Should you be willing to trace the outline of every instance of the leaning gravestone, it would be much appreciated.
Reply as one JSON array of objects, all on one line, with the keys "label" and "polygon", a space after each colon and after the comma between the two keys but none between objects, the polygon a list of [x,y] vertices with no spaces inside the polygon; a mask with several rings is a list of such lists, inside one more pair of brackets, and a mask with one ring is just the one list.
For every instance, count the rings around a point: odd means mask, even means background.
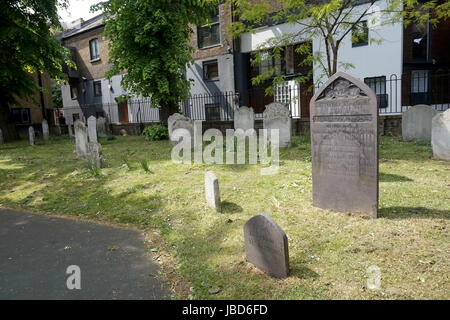
[{"label": "leaning gravestone", "polygon": [[99,137],[106,137],[107,135],[106,123],[106,119],[103,117],[99,117],[97,120],[97,133]]},{"label": "leaning gravestone", "polygon": [[217,210],[218,211],[220,211],[220,196],[219,185],[218,180],[216,176],[212,171],[208,171],[205,175],[205,189],[206,201],[209,206]]},{"label": "leaning gravestone", "polygon": [[324,84],[312,98],[310,106],[311,114],[312,173],[313,185],[313,205],[320,208],[352,213],[373,218],[377,218],[378,200],[378,113],[376,96],[370,88],[358,79],[339,71]]},{"label": "leaning gravestone", "polygon": [[31,126],[30,125],[28,132],[29,130],[29,142],[31,146],[34,146],[35,144],[35,131],[33,127]]},{"label": "leaning gravestone", "polygon": [[437,114],[432,120],[432,141],[433,157],[436,159],[446,160],[450,161],[450,108],[448,110],[442,113]]},{"label": "leaning gravestone", "polygon": [[99,142],[89,142],[88,145],[87,159],[90,164],[99,168],[103,168],[103,163],[102,148]]},{"label": "leaning gravestone", "polygon": [[263,114],[263,123],[264,129],[268,129],[268,139],[270,136],[270,130],[278,130],[279,134],[279,147],[289,147],[291,144],[291,116],[289,108],[284,104],[275,102],[266,106],[266,108]]},{"label": "leaning gravestone", "polygon": [[4,139],[2,130],[0,127],[0,145],[4,144]]},{"label": "leaning gravestone", "polygon": [[243,106],[239,108],[237,108],[234,112],[234,130],[241,129],[245,131],[250,129],[254,129],[254,112],[253,108],[245,107],[247,106]]},{"label": "leaning gravestone", "polygon": [[97,143],[98,142],[97,133],[97,119],[93,116],[92,116],[88,118],[88,130],[89,142],[93,142]]},{"label": "leaning gravestone", "polygon": [[169,137],[172,143],[173,144],[177,144],[178,141],[176,141],[172,140],[172,134],[175,130],[180,129],[186,129],[188,133],[189,132],[191,140],[191,145],[193,146],[192,142],[194,138],[194,124],[192,120],[191,119],[179,114],[175,114],[170,117],[169,117],[168,121]]},{"label": "leaning gravestone", "polygon": [[74,135],[73,128],[71,124],[68,124],[68,132],[70,137],[73,137]]},{"label": "leaning gravestone", "polygon": [[417,105],[412,107],[402,114],[402,136],[404,140],[418,140],[431,141],[431,128],[432,118],[438,113],[435,109],[430,106],[426,105]]},{"label": "leaning gravestone", "polygon": [[75,151],[78,158],[81,159],[86,159],[88,156],[88,138],[87,131],[86,127],[84,123],[78,120],[77,120],[74,125],[75,135],[75,141],[76,147]]},{"label": "leaning gravestone", "polygon": [[49,126],[47,120],[44,119],[42,122],[43,139],[46,141],[50,140],[49,139]]},{"label": "leaning gravestone", "polygon": [[271,276],[277,278],[286,278],[289,273],[289,264],[288,241],[285,233],[268,215],[262,214],[253,217],[245,223],[244,228],[245,249],[246,253],[247,261]]}]

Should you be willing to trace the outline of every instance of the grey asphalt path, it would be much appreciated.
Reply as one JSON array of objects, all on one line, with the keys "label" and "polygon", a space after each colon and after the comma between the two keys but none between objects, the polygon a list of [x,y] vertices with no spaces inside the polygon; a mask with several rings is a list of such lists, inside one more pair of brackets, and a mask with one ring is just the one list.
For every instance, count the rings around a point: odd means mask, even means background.
[{"label": "grey asphalt path", "polygon": [[[143,234],[137,231],[60,218],[38,215],[10,210],[0,209],[0,299],[166,299],[168,295],[161,281],[156,278],[158,267],[149,255],[144,242]],[[67,268],[72,265],[79,266],[81,271],[81,290],[69,290],[66,283],[71,274],[66,274]]]}]

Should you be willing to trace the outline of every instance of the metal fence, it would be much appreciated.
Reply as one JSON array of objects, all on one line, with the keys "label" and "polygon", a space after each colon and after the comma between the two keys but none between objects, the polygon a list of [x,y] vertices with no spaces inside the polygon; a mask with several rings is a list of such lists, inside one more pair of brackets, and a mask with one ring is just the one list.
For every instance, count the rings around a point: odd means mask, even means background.
[{"label": "metal fence", "polygon": [[[304,118],[309,116],[309,101],[313,92],[292,81],[276,86],[273,95],[266,95],[264,89],[253,89],[243,93],[231,92],[224,92],[194,95],[183,101],[180,105],[180,112],[193,120],[212,121],[229,121],[234,119],[234,110],[243,105],[255,108],[255,118],[262,118],[262,113],[266,105],[272,102],[280,102],[285,104],[289,107],[293,118]],[[414,71],[399,77],[395,75],[364,78],[364,82],[376,93],[380,115],[399,114],[405,111],[411,106],[419,104],[428,104],[440,112],[450,108],[450,74],[430,74],[426,71]],[[77,118],[85,122],[90,116],[104,116],[111,123],[123,122],[128,123],[160,122],[160,109],[151,107],[151,99],[131,99],[122,104],[108,103],[65,107],[56,111],[58,115],[64,116],[66,123],[72,124]]]}]

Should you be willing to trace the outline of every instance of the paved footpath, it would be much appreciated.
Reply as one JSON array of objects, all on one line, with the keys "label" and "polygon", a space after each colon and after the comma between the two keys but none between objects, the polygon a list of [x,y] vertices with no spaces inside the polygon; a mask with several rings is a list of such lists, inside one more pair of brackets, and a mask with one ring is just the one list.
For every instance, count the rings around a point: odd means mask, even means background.
[{"label": "paved footpath", "polygon": [[[0,209],[0,299],[164,299],[168,297],[167,292],[160,281],[155,276],[159,268],[151,258],[145,245],[143,235],[137,231],[54,217],[33,214],[4,209]],[[79,266],[81,273],[80,281],[81,289],[68,290],[67,279],[72,275],[66,273],[68,267],[74,265]]]}]

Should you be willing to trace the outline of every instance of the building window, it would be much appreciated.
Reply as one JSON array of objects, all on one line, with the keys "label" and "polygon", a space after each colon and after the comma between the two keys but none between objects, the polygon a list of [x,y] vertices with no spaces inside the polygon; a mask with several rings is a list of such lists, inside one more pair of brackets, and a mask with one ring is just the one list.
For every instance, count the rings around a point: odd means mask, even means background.
[{"label": "building window", "polygon": [[30,118],[31,120],[30,113],[30,109],[28,108],[12,108],[11,111],[11,117],[13,122],[15,123],[22,124],[26,124],[30,123]]},{"label": "building window", "polygon": [[283,73],[285,68],[285,61],[281,58],[284,54],[277,55],[273,55],[271,51],[266,50],[260,53],[260,62],[256,65],[252,65],[252,75],[253,77],[265,74],[270,71],[273,76],[279,75]]},{"label": "building window", "polygon": [[211,103],[213,104],[205,104],[205,112],[206,120],[220,120],[220,109],[219,104],[215,103]]},{"label": "building window", "polygon": [[386,93],[386,78],[385,76],[381,76],[379,77],[375,77],[365,78],[364,81],[374,92],[377,98],[378,109],[379,108],[387,108],[388,106],[388,96]]},{"label": "building window", "polygon": [[209,61],[203,62],[203,76],[204,80],[218,80],[219,78],[219,73],[218,64],[217,60],[211,60],[213,61]]},{"label": "building window", "polygon": [[368,36],[369,31],[368,28],[367,21],[361,21],[353,27],[352,32],[352,47],[356,47],[368,45],[369,35]]},{"label": "building window", "polygon": [[209,24],[197,27],[198,39],[198,45],[199,49],[214,46],[220,44],[220,31],[219,12],[218,7],[216,11],[211,18]]},{"label": "building window", "polygon": [[427,61],[428,55],[428,36],[429,28],[428,24],[423,25],[419,25],[413,24],[412,27],[412,34],[411,32],[412,40],[412,55],[413,61]]},{"label": "building window", "polygon": [[431,104],[431,93],[429,89],[429,70],[413,70],[411,74],[411,105],[422,104]]},{"label": "building window", "polygon": [[93,82],[94,96],[101,96],[102,94],[102,90],[101,81],[95,81]]},{"label": "building window", "polygon": [[96,38],[91,40],[90,40],[89,44],[90,48],[90,55],[91,61],[95,61],[100,59],[100,54],[99,50],[98,39]]},{"label": "building window", "polygon": [[77,99],[78,91],[76,86],[72,86],[71,84],[70,89],[71,99],[73,100]]}]

